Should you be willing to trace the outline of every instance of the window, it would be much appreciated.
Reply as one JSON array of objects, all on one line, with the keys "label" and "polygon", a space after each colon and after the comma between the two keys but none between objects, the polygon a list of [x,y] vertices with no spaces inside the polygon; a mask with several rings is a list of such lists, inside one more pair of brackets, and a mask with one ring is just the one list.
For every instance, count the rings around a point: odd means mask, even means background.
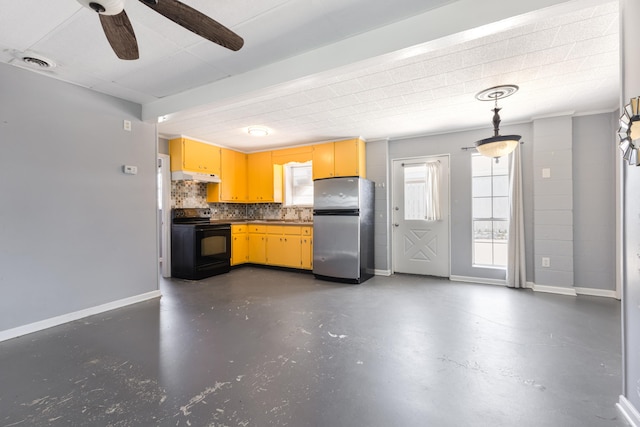
[{"label": "window", "polygon": [[440,166],[439,162],[428,162],[430,163],[412,164],[403,164],[404,168],[404,210],[405,220],[419,220],[436,221],[440,219],[440,187],[439,183],[440,179]]},{"label": "window", "polygon": [[473,227],[473,265],[505,268],[507,264],[507,247],[509,208],[509,186],[508,163],[505,159],[498,163],[490,158],[476,154],[472,155],[472,205]]},{"label": "window", "polygon": [[310,161],[303,163],[289,163],[284,165],[285,200],[284,206],[313,206],[313,192],[312,165]]}]

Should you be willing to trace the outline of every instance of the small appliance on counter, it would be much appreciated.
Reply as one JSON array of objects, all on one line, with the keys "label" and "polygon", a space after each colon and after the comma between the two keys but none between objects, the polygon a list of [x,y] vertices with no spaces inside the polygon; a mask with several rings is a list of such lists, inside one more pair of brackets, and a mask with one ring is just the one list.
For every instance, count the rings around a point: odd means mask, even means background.
[{"label": "small appliance on counter", "polygon": [[342,177],[314,180],[314,204],[313,221],[314,229],[313,258],[313,274],[320,279],[351,283],[361,283],[374,276],[374,185],[372,181],[356,177]]},{"label": "small appliance on counter", "polygon": [[171,239],[171,273],[172,277],[194,280],[201,279],[230,271],[231,247],[231,225],[227,223],[211,223],[211,211],[207,208],[177,208],[172,210]]}]

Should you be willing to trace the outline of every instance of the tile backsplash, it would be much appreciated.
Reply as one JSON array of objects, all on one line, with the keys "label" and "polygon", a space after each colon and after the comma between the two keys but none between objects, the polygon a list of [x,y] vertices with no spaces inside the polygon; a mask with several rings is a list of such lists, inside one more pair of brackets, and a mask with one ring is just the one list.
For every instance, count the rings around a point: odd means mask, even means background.
[{"label": "tile backsplash", "polygon": [[206,183],[202,183],[191,181],[171,181],[171,208],[207,208],[208,206],[206,199],[207,196]]},{"label": "tile backsplash", "polygon": [[171,186],[171,208],[210,208],[212,212],[212,217],[218,219],[267,219],[290,220],[308,222],[313,221],[313,207],[284,207],[279,203],[259,203],[251,204],[229,203],[207,203],[206,199],[207,195],[207,184],[188,181],[172,181]]}]

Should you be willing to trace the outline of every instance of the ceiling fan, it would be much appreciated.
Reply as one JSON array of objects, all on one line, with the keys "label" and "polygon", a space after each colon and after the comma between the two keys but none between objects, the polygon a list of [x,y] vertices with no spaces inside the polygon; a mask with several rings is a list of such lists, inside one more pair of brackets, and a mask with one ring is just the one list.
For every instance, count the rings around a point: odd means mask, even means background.
[{"label": "ceiling fan", "polygon": [[[245,44],[242,38],[221,24],[189,6],[177,0],[138,0],[170,20],[204,38],[231,50],[237,51]],[[82,5],[98,13],[103,29],[108,41],[118,58],[125,60],[134,60],[139,58],[138,46],[132,25],[124,9],[124,0],[76,0]]]}]

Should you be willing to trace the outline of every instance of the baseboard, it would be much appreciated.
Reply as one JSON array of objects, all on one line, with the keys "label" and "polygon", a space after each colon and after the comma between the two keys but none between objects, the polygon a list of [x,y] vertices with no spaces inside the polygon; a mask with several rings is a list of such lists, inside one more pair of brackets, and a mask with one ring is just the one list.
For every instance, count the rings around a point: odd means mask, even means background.
[{"label": "baseboard", "polygon": [[384,276],[391,276],[391,271],[389,270],[385,270],[375,269],[374,272],[375,275]]},{"label": "baseboard", "polygon": [[579,295],[595,296],[600,297],[605,297],[609,298],[618,299],[618,297],[615,291],[611,290],[596,289],[592,288],[575,287],[576,293]]},{"label": "baseboard", "polygon": [[625,398],[624,396],[620,395],[619,397],[619,401],[616,405],[617,409],[622,413],[628,423],[633,427],[640,427],[640,414],[630,401]]},{"label": "baseboard", "polygon": [[539,285],[531,282],[527,282],[527,287],[531,288],[536,292],[548,293],[560,295],[573,296],[577,296],[577,292],[576,292],[575,288],[564,287],[560,287],[545,285]]},{"label": "baseboard", "polygon": [[494,279],[482,278],[462,276],[453,275],[448,278],[452,281],[483,284],[502,286],[506,286],[506,281],[501,279]]},{"label": "baseboard", "polygon": [[6,330],[0,332],[0,342],[39,331],[84,318],[90,316],[148,300],[161,297],[161,291],[154,291],[134,296],[78,311],[47,319],[29,324]]}]

